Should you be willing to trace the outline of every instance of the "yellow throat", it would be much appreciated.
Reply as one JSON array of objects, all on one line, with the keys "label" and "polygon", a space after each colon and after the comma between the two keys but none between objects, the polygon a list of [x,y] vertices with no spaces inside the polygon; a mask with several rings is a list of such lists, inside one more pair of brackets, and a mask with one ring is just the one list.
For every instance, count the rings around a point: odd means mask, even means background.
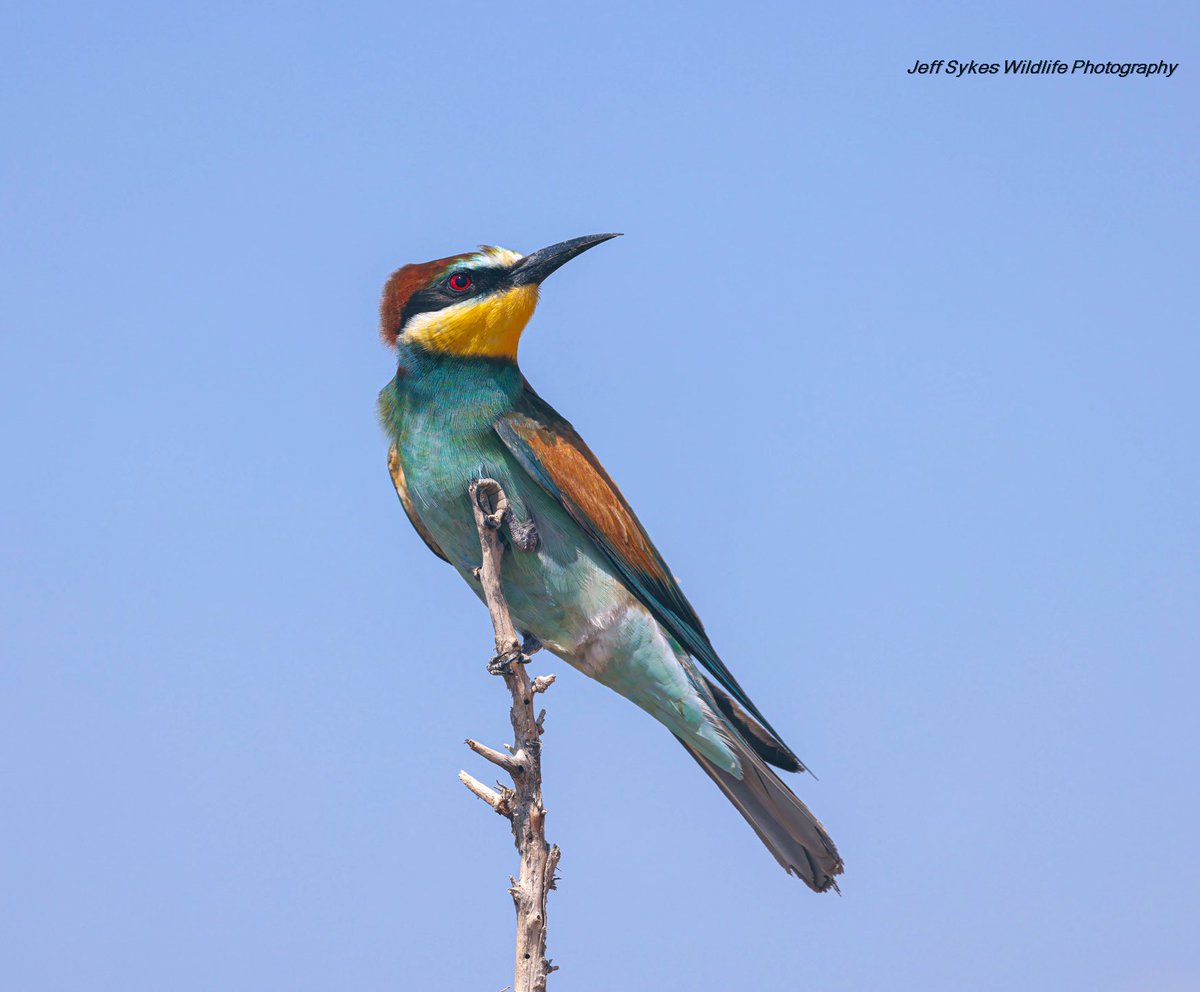
[{"label": "yellow throat", "polygon": [[524,285],[478,299],[466,300],[443,309],[415,316],[405,329],[403,337],[432,351],[466,357],[470,356],[515,359],[522,332],[533,314],[538,301],[538,286]]}]

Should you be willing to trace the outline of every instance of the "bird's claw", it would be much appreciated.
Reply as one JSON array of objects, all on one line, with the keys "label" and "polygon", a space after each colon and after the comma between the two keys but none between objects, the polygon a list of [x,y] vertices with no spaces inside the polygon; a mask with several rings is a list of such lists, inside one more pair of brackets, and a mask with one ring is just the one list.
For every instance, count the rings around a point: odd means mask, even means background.
[{"label": "bird's claw", "polygon": [[497,655],[488,662],[487,669],[489,674],[497,676],[513,675],[512,664],[525,664],[530,659],[520,650],[515,650],[502,655]]},{"label": "bird's claw", "polygon": [[531,655],[542,649],[543,645],[534,635],[524,631],[522,644],[517,648],[491,659],[487,665],[488,674],[503,676],[513,674],[512,664],[528,664]]}]

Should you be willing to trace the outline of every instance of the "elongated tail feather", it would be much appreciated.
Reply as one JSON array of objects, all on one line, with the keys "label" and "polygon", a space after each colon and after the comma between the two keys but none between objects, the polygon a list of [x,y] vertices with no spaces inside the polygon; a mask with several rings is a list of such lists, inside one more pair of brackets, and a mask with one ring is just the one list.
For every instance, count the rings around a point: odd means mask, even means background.
[{"label": "elongated tail feather", "polygon": [[777,860],[790,874],[795,873],[814,891],[823,892],[836,887],[835,876],[843,872],[843,862],[833,842],[821,824],[808,808],[744,741],[733,738],[730,742],[741,764],[741,779],[715,765],[681,739],[682,744],[748,822]]}]

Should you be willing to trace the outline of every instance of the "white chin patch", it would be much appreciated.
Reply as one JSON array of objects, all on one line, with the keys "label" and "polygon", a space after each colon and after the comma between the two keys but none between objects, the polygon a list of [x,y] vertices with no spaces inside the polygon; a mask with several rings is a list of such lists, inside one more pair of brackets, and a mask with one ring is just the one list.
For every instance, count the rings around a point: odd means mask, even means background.
[{"label": "white chin patch", "polygon": [[467,299],[438,310],[419,313],[410,318],[404,326],[401,338],[422,338],[422,333],[452,320],[457,316],[471,309],[486,297],[476,297]]}]

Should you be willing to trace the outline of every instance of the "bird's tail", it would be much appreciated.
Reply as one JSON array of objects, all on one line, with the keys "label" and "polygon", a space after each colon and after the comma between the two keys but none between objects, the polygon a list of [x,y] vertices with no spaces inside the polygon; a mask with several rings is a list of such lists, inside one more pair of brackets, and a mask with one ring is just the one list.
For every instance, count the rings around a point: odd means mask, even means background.
[{"label": "bird's tail", "polygon": [[685,748],[712,779],[751,826],[776,859],[790,873],[795,873],[814,891],[823,892],[836,887],[835,877],[843,871],[843,862],[833,842],[822,825],[807,807],[765,763],[740,736],[733,733],[728,742],[740,762],[742,774],[740,778],[714,764],[681,739]]}]

